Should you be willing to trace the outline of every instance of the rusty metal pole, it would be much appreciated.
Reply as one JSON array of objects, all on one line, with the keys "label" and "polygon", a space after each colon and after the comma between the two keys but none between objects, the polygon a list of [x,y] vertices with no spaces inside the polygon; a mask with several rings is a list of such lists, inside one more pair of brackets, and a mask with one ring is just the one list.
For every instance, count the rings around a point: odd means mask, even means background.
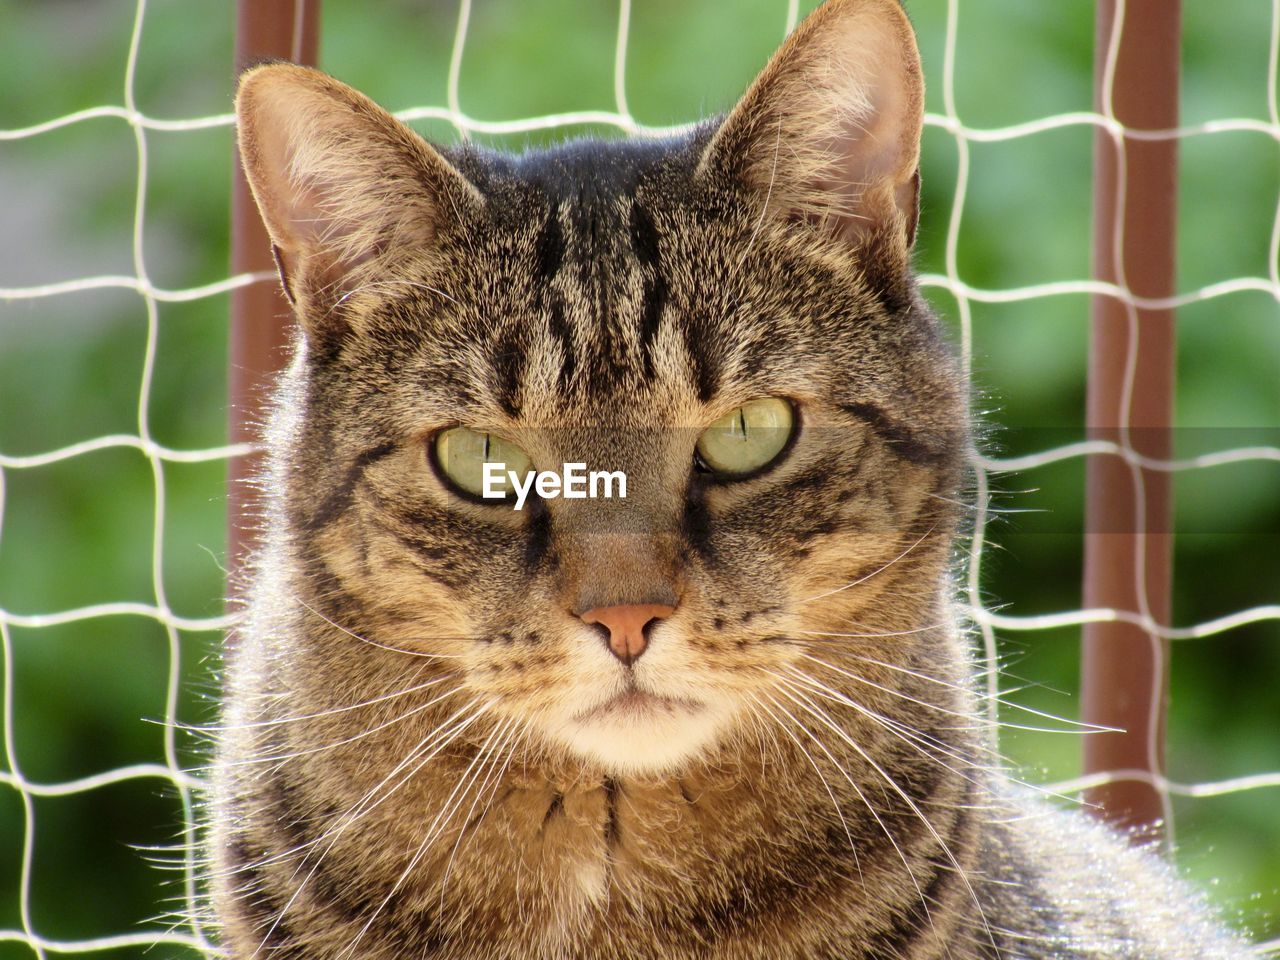
[{"label": "rusty metal pole", "polygon": [[[237,157],[234,163],[232,203],[232,273],[271,271],[273,278],[240,288],[232,293],[229,377],[229,434],[232,443],[255,442],[262,417],[266,386],[287,360],[285,348],[292,319],[290,307],[280,291],[267,235]],[[238,0],[235,60],[236,75],[256,61],[273,58],[314,65],[317,60],[320,0]],[[253,493],[246,480],[258,467],[258,457],[241,457],[230,461],[228,483],[228,573],[232,590],[237,588],[236,574],[255,539]]]},{"label": "rusty metal pole", "polygon": [[[1117,456],[1093,456],[1088,461],[1083,593],[1085,606],[1140,612],[1144,606],[1159,625],[1169,623],[1172,546],[1170,474],[1142,469],[1140,493],[1133,469]],[[1101,127],[1095,136],[1093,277],[1124,286],[1143,298],[1163,298],[1175,293],[1177,140],[1118,139]],[[1087,419],[1090,437],[1126,442],[1144,456],[1170,457],[1176,345],[1173,310],[1135,309],[1116,297],[1095,296],[1092,303]],[[1084,738],[1085,774],[1134,769],[1162,775],[1168,674],[1168,642],[1133,624],[1111,622],[1086,625],[1083,635],[1082,717],[1086,722],[1121,728],[1126,732],[1091,734]],[[1116,0],[1097,0],[1095,107],[1133,130],[1170,130],[1178,125],[1180,39],[1180,0],[1125,0],[1109,110],[1104,88],[1117,8]],[[1154,785],[1141,779],[1121,778],[1089,791],[1086,798],[1116,825],[1149,827],[1164,818],[1164,796]],[[1124,412],[1126,367],[1131,351],[1137,351],[1129,408]]]}]

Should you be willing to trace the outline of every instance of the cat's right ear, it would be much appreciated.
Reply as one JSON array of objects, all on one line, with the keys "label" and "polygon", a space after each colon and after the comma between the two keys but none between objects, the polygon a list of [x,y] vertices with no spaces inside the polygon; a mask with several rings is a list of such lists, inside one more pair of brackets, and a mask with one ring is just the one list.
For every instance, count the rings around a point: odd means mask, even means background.
[{"label": "cat's right ear", "polygon": [[474,187],[421,137],[363,95],[315,69],[289,64],[268,64],[251,69],[241,76],[236,99],[239,149],[244,170],[269,233],[286,293],[304,326],[310,328],[332,314],[332,306],[364,280],[377,274],[398,252],[428,244],[447,221],[479,207],[483,201]]},{"label": "cat's right ear", "polygon": [[883,252],[905,256],[914,240],[917,216],[919,146],[923,121],[924,86],[913,30],[898,0],[828,0],[798,26],[714,134],[701,159],[700,169],[745,190],[766,215],[810,224],[821,233],[856,246],[874,242]]}]

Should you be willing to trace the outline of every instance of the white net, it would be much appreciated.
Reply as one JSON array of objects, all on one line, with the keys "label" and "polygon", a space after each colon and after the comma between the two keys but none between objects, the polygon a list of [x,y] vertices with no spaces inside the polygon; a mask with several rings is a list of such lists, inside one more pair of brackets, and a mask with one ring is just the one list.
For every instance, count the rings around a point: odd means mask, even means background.
[{"label": "white net", "polygon": [[[158,417],[171,424],[170,401],[183,395],[179,383],[200,364],[223,376],[223,354],[165,356],[177,371],[165,374],[160,343],[184,321],[178,306],[204,305],[207,317],[222,312],[228,291],[262,278],[248,275],[162,287],[151,279],[156,258],[179,275],[183,265],[165,248],[164,208],[192,204],[192,191],[225,198],[225,187],[188,183],[188,192],[153,195],[157,155],[174,160],[173,139],[193,138],[201,131],[217,133],[216,147],[229,156],[231,115],[217,112],[185,119],[160,119],[139,107],[138,78],[145,26],[158,16],[230,22],[229,7],[189,3],[148,11],[146,0],[138,0],[130,21],[127,9],[94,8],[104,21],[45,54],[44,72],[75,71],[77,55],[112,56],[95,48],[121,41],[124,86],[118,103],[0,126],[0,149],[43,143],[82,130],[86,137],[62,141],[58,150],[69,144],[93,168],[96,150],[110,153],[108,126],[125,129],[131,138],[132,205],[111,211],[117,225],[128,227],[129,264],[117,272],[98,272],[30,285],[0,273],[1,336],[7,372],[38,364],[43,354],[32,345],[44,320],[36,305],[66,303],[68,313],[103,314],[119,307],[113,296],[131,297],[141,308],[141,333],[131,331],[140,354],[131,428],[81,437],[79,424],[98,422],[91,414],[48,430],[0,433],[0,642],[3,652],[3,766],[0,770],[0,826],[13,824],[13,831],[0,830],[0,870],[12,868],[13,876],[0,876],[0,895],[12,888],[12,901],[0,906],[0,957],[140,949],[147,946],[215,953],[194,915],[198,873],[191,847],[193,806],[199,801],[200,779],[179,740],[179,722],[198,720],[189,689],[207,683],[208,666],[199,659],[229,621],[217,611],[216,567],[193,579],[171,559],[176,553],[188,561],[201,536],[219,545],[217,535],[191,526],[182,513],[193,503],[208,516],[211,485],[228,459],[250,452],[241,445],[163,442],[155,428]],[[1266,302],[1252,309],[1267,319],[1264,346],[1237,340],[1235,350],[1274,352],[1280,299],[1280,184],[1264,196],[1254,183],[1246,202],[1273,210],[1264,270],[1196,282],[1166,301],[1138,298],[1125,286],[1080,279],[1027,282],[988,288],[966,279],[962,223],[986,215],[971,197],[982,164],[973,158],[978,150],[1025,143],[1060,133],[1090,135],[1099,128],[1124,141],[1176,139],[1187,144],[1209,137],[1240,135],[1273,150],[1280,136],[1277,100],[1280,0],[1238,0],[1247,15],[1229,23],[1229,33],[1267,37],[1267,62],[1249,82],[1266,92],[1257,117],[1210,118],[1172,130],[1125,130],[1108,111],[1068,110],[1003,125],[976,126],[961,120],[957,80],[963,20],[960,0],[922,0],[911,5],[941,108],[929,112],[926,157],[950,139],[955,158],[949,218],[940,207],[925,214],[944,229],[938,267],[920,278],[944,314],[955,320],[966,362],[982,381],[1000,375],[992,360],[1003,348],[979,314],[986,308],[1015,303],[1026,318],[1058,301],[1068,301],[1081,328],[1088,295],[1105,293],[1126,303],[1132,324],[1138,307],[1193,308],[1204,303],[1230,306],[1253,293]],[[1231,502],[1230,468],[1246,465],[1280,467],[1280,447],[1270,442],[1227,445],[1191,456],[1158,462],[1139,456],[1123,436],[1120,442],[1083,439],[1003,457],[972,451],[978,496],[968,586],[971,611],[992,662],[998,662],[999,643],[1009,636],[1047,636],[1093,622],[1124,621],[1180,644],[1217,643],[1261,624],[1280,622],[1274,575],[1259,577],[1272,591],[1233,609],[1175,627],[1158,624],[1146,610],[1054,608],[1037,599],[1001,598],[1011,604],[997,610],[989,595],[989,492],[1005,477],[1026,478],[1097,455],[1119,455],[1129,463],[1178,475],[1223,472],[1221,497]],[[527,136],[600,126],[643,135],[680,128],[637,121],[628,100],[638,80],[661,68],[650,51],[637,62],[630,0],[610,11],[612,106],[533,115],[506,121],[481,120],[463,110],[465,63],[476,50],[472,4],[462,0],[457,12],[440,105],[401,110],[398,116],[422,125],[446,124],[459,136]],[[63,593],[30,586],[36,577],[57,577],[130,583],[110,575],[117,558],[97,557],[74,569],[37,558],[42,540],[41,510],[62,509],[69,484],[78,502],[91,503],[77,523],[93,525],[109,514],[119,492],[99,467],[113,453],[143,464],[142,484],[150,514],[123,518],[135,539],[147,539],[146,583],[122,589],[117,600],[88,589]],[[95,822],[99,798],[126,785],[139,788],[138,797],[161,793],[169,807],[147,807],[161,824],[161,835],[180,852],[167,858],[180,869],[156,887],[151,913],[110,912],[114,883],[102,865],[78,845],[85,832],[110,833],[114,822]],[[108,722],[103,715],[86,712],[68,736],[84,748],[65,764],[51,762],[45,755],[51,711],[77,712],[79,698],[116,707],[136,701],[110,696],[113,685],[132,689],[155,679],[150,718],[156,720],[144,757],[117,763],[111,750],[95,751],[92,729]],[[1152,776],[1145,771],[1117,771],[1104,777],[1062,777],[1072,764],[1049,764],[1046,777],[1059,792],[1073,793],[1105,780],[1134,778],[1150,780],[1167,797],[1237,796],[1280,787],[1280,762],[1272,739],[1270,752],[1243,775],[1187,780]],[[741,61],[726,67],[727,86],[743,83],[771,47],[814,3],[761,0],[761,50],[745,45]],[[223,33],[199,82],[218,90],[217,102],[230,103],[230,33]],[[90,657],[112,669],[64,684],[70,658]],[[18,422],[31,419],[39,426],[43,395],[32,393],[2,419]],[[97,890],[106,907],[75,921],[77,890]],[[183,480],[176,504],[174,479],[186,467],[206,466],[203,486]],[[161,845],[125,828],[108,838],[110,844]],[[1246,918],[1273,939],[1278,927],[1263,907]],[[339,74],[379,97],[379,73],[371,67],[368,85],[350,70]],[[715,22],[715,4],[690,5],[690,20]],[[341,55],[354,59],[371,54],[355,38]],[[33,433],[67,438],[58,446],[32,444]],[[1181,572],[1174,593],[1200,579],[1196,570]],[[50,240],[75,248],[74,225]],[[1226,706],[1273,709],[1273,701],[1261,699]],[[1000,35],[1013,49],[1018,45],[1017,22]],[[991,694],[1003,694],[1004,674],[991,673]],[[1048,69],[1025,80],[1052,86],[1054,77]],[[342,4],[336,0],[327,6],[326,17],[343,16]],[[484,43],[504,42],[488,21]],[[163,662],[163,670],[152,672],[134,657]],[[96,598],[89,602],[38,601],[63,596]],[[161,379],[167,384],[163,411],[155,398]],[[1044,196],[1022,196],[1016,202],[1034,207]],[[181,604],[173,602],[175,578],[183,583]],[[199,430],[172,429],[177,437],[199,436]],[[71,813],[57,805],[60,800],[79,800]],[[57,386],[39,378],[25,381],[37,388]],[[1087,207],[1087,188],[1070,202]],[[24,43],[17,31],[9,31],[8,45]],[[1274,408],[1261,427],[1278,426]],[[69,340],[58,348],[60,357],[75,349]],[[586,33],[599,12],[583,15]],[[1262,950],[1280,950],[1280,940],[1271,939]],[[37,702],[42,695],[58,701],[53,708]],[[1200,242],[1215,244],[1217,235],[1207,231]],[[1280,837],[1274,822],[1258,828]],[[133,714],[114,722],[139,725]],[[69,379],[70,390],[90,380]],[[1027,493],[1018,505],[1040,501]],[[559,29],[574,29],[567,14]],[[1083,380],[1083,364],[1076,365],[1075,379]],[[82,465],[65,477],[57,470]],[[1078,753],[1077,738],[1065,750]],[[1275,647],[1276,632],[1263,637]],[[1263,546],[1275,553],[1274,537]],[[97,401],[83,397],[85,410]],[[383,57],[374,38],[373,55]],[[1073,241],[1087,249],[1087,237]]]}]

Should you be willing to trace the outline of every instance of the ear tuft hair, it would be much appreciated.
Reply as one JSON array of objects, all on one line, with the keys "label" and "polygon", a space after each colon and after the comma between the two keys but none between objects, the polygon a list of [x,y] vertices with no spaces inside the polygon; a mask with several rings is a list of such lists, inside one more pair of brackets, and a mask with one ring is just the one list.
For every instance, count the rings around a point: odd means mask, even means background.
[{"label": "ear tuft hair", "polygon": [[243,167],[269,232],[286,291],[305,325],[310,314],[328,309],[366,272],[372,272],[398,251],[427,244],[452,219],[483,202],[474,187],[416,133],[361,94],[317,70],[291,64],[269,64],[250,69],[241,77],[236,100],[239,145]]},{"label": "ear tuft hair", "polygon": [[829,0],[797,28],[715,133],[702,158],[702,169],[723,174],[747,189],[775,216],[812,222],[827,234],[855,243],[892,232],[909,247],[914,239],[918,206],[918,165],[924,98],[922,70],[912,28],[897,0]]}]

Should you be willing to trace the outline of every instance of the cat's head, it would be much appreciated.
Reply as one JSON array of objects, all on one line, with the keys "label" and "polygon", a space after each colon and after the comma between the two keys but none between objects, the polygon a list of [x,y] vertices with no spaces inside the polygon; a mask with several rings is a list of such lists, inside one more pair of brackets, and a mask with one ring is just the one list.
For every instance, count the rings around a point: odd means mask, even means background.
[{"label": "cat's head", "polygon": [[[513,158],[471,148],[436,150],[360,94],[316,71],[282,64],[246,73],[238,98],[241,152],[304,335],[284,389],[278,497],[299,568],[300,602],[375,643],[439,655],[464,695],[566,755],[604,771],[660,775],[733,743],[783,704],[778,693],[816,651],[839,668],[832,644],[889,658],[936,640],[931,628],[946,617],[946,562],[965,441],[966,397],[958,367],[917,292],[909,263],[917,215],[923,87],[913,34],[896,0],[832,0],[799,27],[727,118],[675,140],[579,141]],[[528,494],[523,504],[481,496],[485,456],[517,470],[557,471],[581,463],[583,497]],[[614,473],[611,497],[591,471]],[[841,690],[848,682],[831,672],[821,682]]]}]

